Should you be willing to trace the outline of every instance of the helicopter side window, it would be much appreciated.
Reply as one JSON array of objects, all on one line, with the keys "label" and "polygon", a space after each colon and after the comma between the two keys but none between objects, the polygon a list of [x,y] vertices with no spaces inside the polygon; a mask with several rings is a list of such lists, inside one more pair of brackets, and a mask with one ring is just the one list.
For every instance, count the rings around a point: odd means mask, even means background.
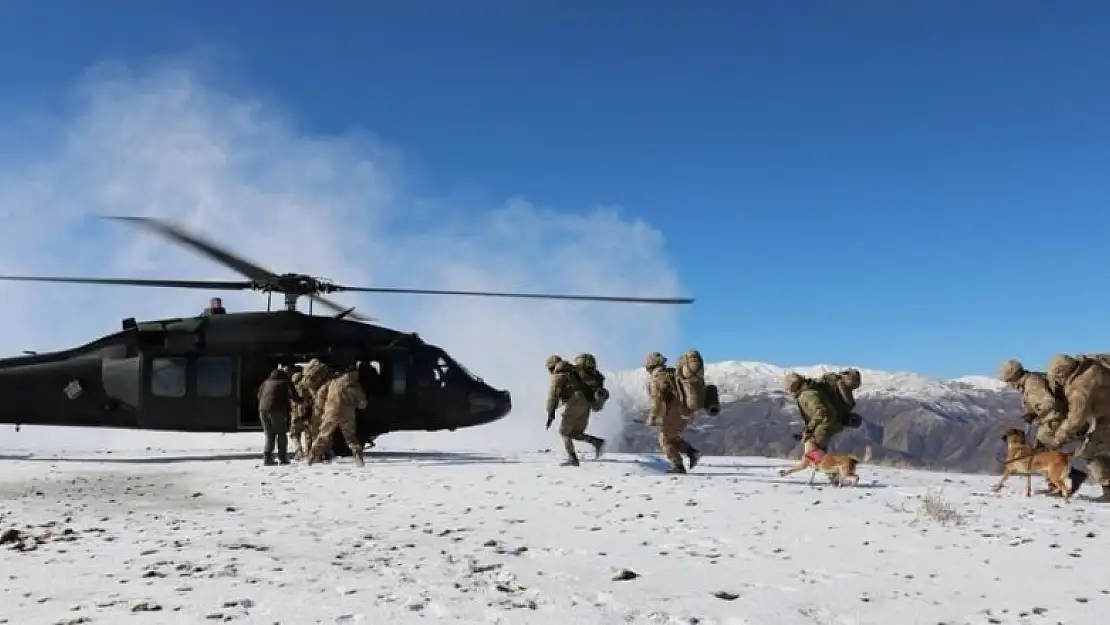
[{"label": "helicopter side window", "polygon": [[163,397],[185,397],[187,385],[186,374],[186,360],[182,358],[154,358],[151,363],[150,391],[153,395]]},{"label": "helicopter side window", "polygon": [[202,397],[226,397],[232,395],[234,388],[234,363],[230,357],[202,357],[197,359],[197,378],[196,382],[197,394]]}]

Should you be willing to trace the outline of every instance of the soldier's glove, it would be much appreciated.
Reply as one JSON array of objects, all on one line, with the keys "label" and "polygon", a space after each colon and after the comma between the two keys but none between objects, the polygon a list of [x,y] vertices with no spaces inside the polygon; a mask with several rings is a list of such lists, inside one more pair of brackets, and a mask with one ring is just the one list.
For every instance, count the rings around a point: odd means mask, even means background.
[{"label": "soldier's glove", "polygon": [[545,429],[549,430],[555,418],[555,414],[553,413],[548,413]]},{"label": "soldier's glove", "polygon": [[801,441],[803,437],[804,436],[800,433],[794,433],[793,435],[792,433],[792,438],[797,441]]}]

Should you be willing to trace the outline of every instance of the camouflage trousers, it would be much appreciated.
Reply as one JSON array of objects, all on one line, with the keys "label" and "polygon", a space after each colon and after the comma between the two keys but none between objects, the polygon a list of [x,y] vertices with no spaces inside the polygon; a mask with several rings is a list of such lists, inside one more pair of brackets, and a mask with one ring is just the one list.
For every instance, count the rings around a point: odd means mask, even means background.
[{"label": "camouflage trousers", "polygon": [[843,425],[838,422],[833,422],[826,421],[820,422],[812,428],[814,443],[823,451],[828,451],[830,443],[835,436],[843,431]]},{"label": "camouflage trousers", "polygon": [[1082,459],[1086,462],[1086,466],[1091,482],[1106,487],[1110,487],[1110,428],[1110,424],[1096,424],[1092,431],[1088,433],[1075,453],[1075,457]]},{"label": "camouflage trousers", "polygon": [[681,434],[688,424],[687,418],[677,411],[668,411],[662,418],[658,438],[661,450],[674,467],[684,467],[682,454],[689,454],[694,447],[682,438]]},{"label": "camouflage trousers", "polygon": [[308,451],[317,437],[320,428],[317,420],[312,417],[310,411],[305,410],[292,413],[289,435],[295,451],[299,450]]},{"label": "camouflage trousers", "polygon": [[583,399],[569,401],[563,411],[560,421],[559,432],[564,442],[564,447],[569,459],[573,460],[577,458],[574,441],[580,441],[595,444],[599,439],[586,433],[591,413],[591,405]]},{"label": "camouflage trousers", "polygon": [[358,438],[356,427],[356,417],[352,414],[348,415],[340,413],[325,413],[322,418],[322,424],[309,452],[309,457],[317,460],[322,458],[327,449],[331,447],[333,436],[338,428],[348,446],[357,459],[362,457],[362,445]]}]

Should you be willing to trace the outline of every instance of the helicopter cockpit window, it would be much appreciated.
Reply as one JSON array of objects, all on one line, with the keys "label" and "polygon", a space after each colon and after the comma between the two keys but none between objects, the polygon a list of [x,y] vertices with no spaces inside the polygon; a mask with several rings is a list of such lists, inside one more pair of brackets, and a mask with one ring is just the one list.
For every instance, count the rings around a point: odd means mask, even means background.
[{"label": "helicopter cockpit window", "polygon": [[197,359],[197,394],[202,397],[226,397],[232,395],[234,388],[234,363],[230,357],[202,357]]},{"label": "helicopter cockpit window", "polygon": [[163,397],[185,397],[187,387],[186,378],[186,360],[182,358],[154,358],[151,363],[150,391],[153,395]]}]

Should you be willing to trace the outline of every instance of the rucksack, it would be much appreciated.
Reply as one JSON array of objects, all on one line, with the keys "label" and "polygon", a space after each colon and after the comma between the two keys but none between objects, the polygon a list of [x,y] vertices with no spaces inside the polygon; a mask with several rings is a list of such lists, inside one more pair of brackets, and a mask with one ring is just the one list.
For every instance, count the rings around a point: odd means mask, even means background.
[{"label": "rucksack", "polygon": [[591,405],[595,402],[593,389],[583,380],[578,370],[569,363],[563,362],[555,369],[555,375],[564,376],[567,382],[560,400],[564,402],[569,401],[575,393],[581,393]]},{"label": "rucksack", "polygon": [[584,384],[589,387],[590,391],[591,403],[591,412],[598,412],[602,411],[610,395],[609,391],[604,388],[605,377],[601,372],[596,369],[591,370],[580,368],[576,368],[576,373]]},{"label": "rucksack", "polygon": [[712,415],[718,414],[720,410],[718,389],[716,385],[706,384],[705,375],[704,360],[698,350],[691,349],[681,355],[674,370],[677,388],[682,402],[686,411],[692,413],[703,409]]},{"label": "rucksack", "polygon": [[841,424],[850,428],[858,428],[862,423],[862,418],[854,412],[854,405],[849,403],[839,389],[840,373],[836,372],[831,372],[823,375],[820,379],[815,381],[819,391],[827,400],[835,412]]}]

